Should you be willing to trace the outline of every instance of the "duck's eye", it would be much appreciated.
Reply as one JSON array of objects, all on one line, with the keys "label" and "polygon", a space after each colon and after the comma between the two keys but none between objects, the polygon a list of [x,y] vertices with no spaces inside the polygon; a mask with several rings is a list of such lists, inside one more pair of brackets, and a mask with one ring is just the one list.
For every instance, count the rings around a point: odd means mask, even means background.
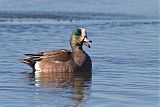
[{"label": "duck's eye", "polygon": [[81,29],[76,29],[72,34],[76,36],[82,35],[81,34]]}]

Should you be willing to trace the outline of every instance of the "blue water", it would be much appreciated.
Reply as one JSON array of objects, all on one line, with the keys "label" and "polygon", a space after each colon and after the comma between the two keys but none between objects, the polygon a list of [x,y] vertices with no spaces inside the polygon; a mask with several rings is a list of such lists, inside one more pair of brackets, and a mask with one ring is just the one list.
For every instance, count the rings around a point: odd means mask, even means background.
[{"label": "blue water", "polygon": [[[0,3],[0,107],[26,107],[30,106],[35,107],[160,107],[159,92],[159,22],[158,1],[154,0],[113,0],[98,0],[100,1],[90,0],[86,1],[82,0],[77,1],[73,0],[68,0],[67,2],[64,0],[31,0],[27,1],[23,0],[1,0]],[[70,49],[69,42],[70,35],[73,29],[79,27],[83,27],[87,29],[89,40],[90,38],[93,42],[90,49],[84,46],[84,50],[91,56],[93,63],[93,69],[92,74],[70,74],[60,73],[40,75],[36,75],[31,74],[31,69],[27,66],[18,62],[17,59],[24,58],[23,54],[28,53],[34,53],[45,50],[62,49]]]}]

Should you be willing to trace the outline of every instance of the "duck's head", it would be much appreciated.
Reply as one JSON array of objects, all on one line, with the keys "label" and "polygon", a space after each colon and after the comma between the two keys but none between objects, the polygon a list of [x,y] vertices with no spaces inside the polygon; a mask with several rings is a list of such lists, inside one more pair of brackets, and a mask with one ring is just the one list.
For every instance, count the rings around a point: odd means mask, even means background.
[{"label": "duck's head", "polygon": [[71,38],[71,46],[74,47],[80,47],[80,49],[83,45],[83,43],[88,47],[90,48],[90,44],[88,44],[93,42],[87,38],[87,33],[85,29],[83,28],[77,28],[79,29],[75,29],[72,33]]}]

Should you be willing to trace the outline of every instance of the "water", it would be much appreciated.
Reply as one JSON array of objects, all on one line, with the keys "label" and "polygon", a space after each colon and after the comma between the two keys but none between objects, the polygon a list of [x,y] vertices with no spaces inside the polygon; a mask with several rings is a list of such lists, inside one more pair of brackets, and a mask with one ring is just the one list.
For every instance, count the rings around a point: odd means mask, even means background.
[{"label": "water", "polygon": [[[71,0],[66,3],[61,1],[58,5],[54,3],[58,1],[47,0],[47,3],[42,0],[37,1],[33,0],[28,1],[20,0],[22,1],[12,0],[13,1],[5,0],[1,0],[0,3],[0,56],[0,106],[5,107],[26,107],[30,106],[37,107],[118,107],[159,107],[159,50],[158,38],[159,34],[158,6],[156,1],[142,0],[136,0],[132,1],[126,0],[122,1],[118,0],[113,1],[111,0],[101,0],[97,2],[93,0],[85,1],[82,0],[78,2]],[[31,73],[31,69],[27,66],[18,62],[17,59],[24,58],[23,54],[28,53],[34,53],[45,50],[60,49],[70,49],[69,42],[69,37],[72,30],[77,27],[83,27],[87,29],[88,33],[88,38],[92,40],[91,48],[89,49],[84,46],[84,48],[91,57],[93,62],[93,70],[92,74],[70,74],[66,73],[44,74],[35,75]],[[83,6],[85,8],[79,8]]]}]

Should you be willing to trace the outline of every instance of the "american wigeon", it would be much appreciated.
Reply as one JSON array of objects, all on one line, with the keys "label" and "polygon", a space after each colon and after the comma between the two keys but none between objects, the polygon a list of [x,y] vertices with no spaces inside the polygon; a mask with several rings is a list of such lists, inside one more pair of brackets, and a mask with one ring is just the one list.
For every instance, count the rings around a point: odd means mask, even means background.
[{"label": "american wigeon", "polygon": [[87,38],[87,34],[85,29],[83,28],[79,28],[75,30],[74,30],[71,35],[70,41],[71,51],[63,49],[58,50],[54,50],[41,52],[37,54],[24,54],[29,58],[25,59],[19,59],[19,61],[28,65],[34,70],[32,71],[41,72],[68,72],[85,71],[91,71],[92,67],[92,62],[90,56],[84,51],[82,47],[84,43],[87,47],[91,48],[90,47],[89,42],[91,43],[93,41],[91,41]]}]

